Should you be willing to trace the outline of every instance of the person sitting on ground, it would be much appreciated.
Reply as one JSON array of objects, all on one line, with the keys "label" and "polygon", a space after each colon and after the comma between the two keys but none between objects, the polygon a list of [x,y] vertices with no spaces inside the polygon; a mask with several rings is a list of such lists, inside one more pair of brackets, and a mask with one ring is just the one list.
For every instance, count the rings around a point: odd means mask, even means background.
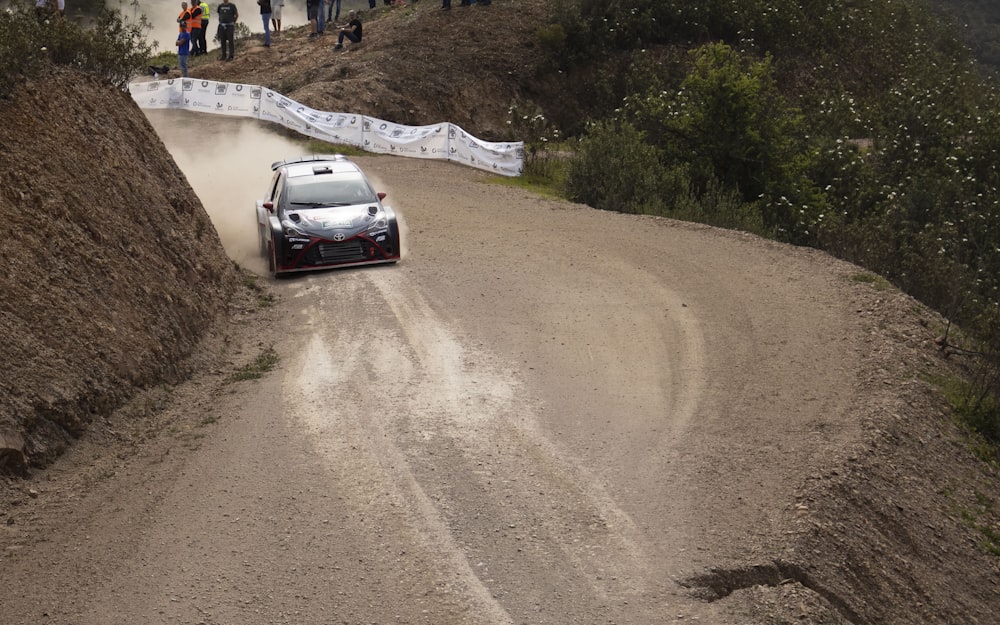
[{"label": "person sitting on ground", "polygon": [[340,29],[338,37],[338,42],[333,49],[343,49],[343,42],[345,38],[356,44],[361,42],[362,38],[362,24],[355,10],[349,11],[349,21],[346,27]]}]

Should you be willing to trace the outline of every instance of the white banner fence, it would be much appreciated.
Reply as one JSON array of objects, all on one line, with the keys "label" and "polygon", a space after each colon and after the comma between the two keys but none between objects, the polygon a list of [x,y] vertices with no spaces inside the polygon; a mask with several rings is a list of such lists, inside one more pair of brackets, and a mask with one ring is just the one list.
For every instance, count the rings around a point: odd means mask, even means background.
[{"label": "white banner fence", "polygon": [[454,124],[446,122],[425,126],[409,126],[357,114],[317,111],[272,90],[260,86],[187,78],[132,82],[128,88],[138,107],[146,109],[182,109],[201,113],[254,118],[280,124],[307,136],[335,144],[349,145],[374,153],[452,161],[505,176],[519,176],[523,171],[524,142],[488,142],[478,139]]}]

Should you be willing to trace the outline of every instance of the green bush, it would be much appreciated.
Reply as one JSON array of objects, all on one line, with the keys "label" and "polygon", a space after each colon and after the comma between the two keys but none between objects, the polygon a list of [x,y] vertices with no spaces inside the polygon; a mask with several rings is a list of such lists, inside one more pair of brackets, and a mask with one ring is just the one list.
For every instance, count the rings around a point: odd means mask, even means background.
[{"label": "green bush", "polygon": [[129,81],[145,66],[151,50],[145,39],[150,27],[142,17],[137,24],[128,20],[118,11],[102,9],[91,27],[84,27],[72,21],[51,16],[39,19],[33,9],[17,6],[0,13],[0,97],[8,97],[17,83],[36,74],[47,64],[67,66],[93,75],[99,80],[125,90]]},{"label": "green bush", "polygon": [[663,214],[668,203],[680,195],[686,194],[686,189],[667,189],[659,150],[643,141],[642,134],[629,123],[602,122],[594,125],[579,143],[570,164],[567,182],[568,195],[573,200],[601,209],[628,213]]}]

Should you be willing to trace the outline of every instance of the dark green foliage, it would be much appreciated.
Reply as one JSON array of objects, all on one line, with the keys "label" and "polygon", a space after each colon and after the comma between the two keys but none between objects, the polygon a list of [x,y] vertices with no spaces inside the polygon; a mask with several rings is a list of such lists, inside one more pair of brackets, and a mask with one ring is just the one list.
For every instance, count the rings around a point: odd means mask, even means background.
[{"label": "dark green foliage", "polygon": [[[571,197],[602,209],[658,214],[758,232],[792,243],[819,247],[871,270],[942,313],[971,337],[961,352],[970,358],[975,389],[966,405],[978,430],[994,441],[1000,428],[1000,244],[1000,96],[995,85],[984,80],[954,31],[917,3],[906,0],[847,0],[837,3],[815,0],[561,0],[547,32],[549,48],[559,51],[560,70],[571,76],[601,66],[603,80],[582,80],[595,122],[584,133],[569,173]],[[689,49],[686,61],[673,51]]]},{"label": "dark green foliage", "polygon": [[952,25],[983,67],[985,73],[995,76],[1000,75],[1000,5],[994,0],[928,0],[928,3],[942,19]]},{"label": "dark green foliage", "polygon": [[[605,122],[594,126],[577,148],[577,156],[571,163],[567,184],[569,196],[574,200],[600,209],[629,213],[652,214],[663,214],[664,204],[674,198],[664,195],[664,171],[661,166],[657,148],[644,142],[640,132],[627,123]],[[607,167],[608,163],[615,163],[615,167]],[[678,189],[670,189],[675,194]]]},{"label": "dark green foliage", "polygon": [[0,97],[7,97],[15,85],[24,78],[35,74],[48,64],[68,66],[94,75],[97,79],[122,89],[126,88],[129,81],[146,63],[151,51],[144,38],[148,28],[142,19],[138,24],[129,22],[117,11],[102,9],[91,26],[85,27],[67,19],[59,19],[51,14],[39,18],[31,8],[16,7],[0,13]]}]

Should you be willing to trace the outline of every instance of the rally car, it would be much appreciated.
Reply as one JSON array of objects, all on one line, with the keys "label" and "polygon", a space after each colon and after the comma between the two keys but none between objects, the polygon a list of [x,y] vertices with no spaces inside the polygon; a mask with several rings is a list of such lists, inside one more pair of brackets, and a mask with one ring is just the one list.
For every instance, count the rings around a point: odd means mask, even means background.
[{"label": "rally car", "polygon": [[400,259],[401,240],[395,211],[381,203],[386,193],[376,193],[360,167],[345,156],[339,155],[314,155],[279,161],[271,165],[273,175],[265,198],[255,201],[261,254],[267,258],[269,270],[273,276],[294,272],[382,263],[394,263]]}]

